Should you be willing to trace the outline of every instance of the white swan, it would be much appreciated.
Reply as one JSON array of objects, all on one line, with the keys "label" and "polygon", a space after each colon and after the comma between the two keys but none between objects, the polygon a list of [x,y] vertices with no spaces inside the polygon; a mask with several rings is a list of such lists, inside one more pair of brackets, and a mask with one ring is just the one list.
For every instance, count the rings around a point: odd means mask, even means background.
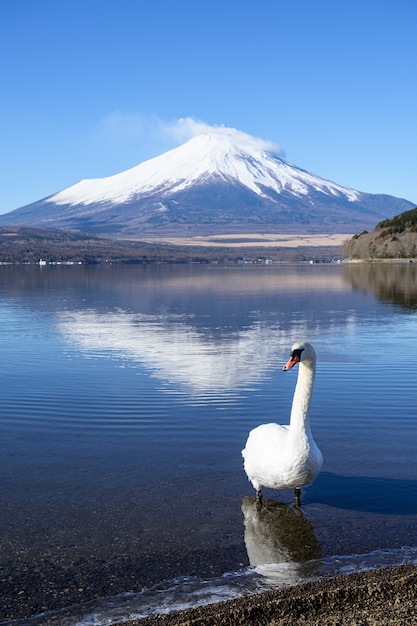
[{"label": "white swan", "polygon": [[287,371],[299,362],[299,369],[296,387],[294,393],[289,425],[279,425],[274,423],[261,425],[250,431],[243,453],[245,471],[257,493],[257,501],[260,508],[262,502],[262,487],[274,489],[295,489],[295,505],[300,506],[300,488],[312,482],[321,470],[323,457],[312,436],[309,420],[309,411],[314,382],[316,365],[316,355],[312,346],[306,342],[297,342],[292,346],[290,358],[282,371]]}]

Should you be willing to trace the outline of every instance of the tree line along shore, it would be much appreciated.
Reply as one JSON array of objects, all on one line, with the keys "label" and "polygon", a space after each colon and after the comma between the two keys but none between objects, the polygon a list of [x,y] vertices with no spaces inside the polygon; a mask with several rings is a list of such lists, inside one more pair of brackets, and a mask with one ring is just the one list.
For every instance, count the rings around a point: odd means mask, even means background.
[{"label": "tree line along shore", "polygon": [[0,227],[0,264],[38,264],[42,259],[42,264],[79,264],[128,263],[132,264],[159,263],[221,263],[226,264],[243,262],[258,263],[307,262],[313,260],[319,262],[327,262],[340,255],[340,246],[301,246],[292,248],[276,246],[266,248],[262,246],[249,246],[233,247],[221,246],[175,245],[166,243],[119,240],[99,238],[76,232],[21,227]]}]

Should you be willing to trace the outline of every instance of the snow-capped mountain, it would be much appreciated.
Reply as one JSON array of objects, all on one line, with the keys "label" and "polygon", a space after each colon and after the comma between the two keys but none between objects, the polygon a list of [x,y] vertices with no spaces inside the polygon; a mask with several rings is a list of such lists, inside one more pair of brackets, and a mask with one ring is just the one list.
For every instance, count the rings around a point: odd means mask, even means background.
[{"label": "snow-capped mountain", "polygon": [[211,177],[230,184],[240,184],[262,198],[270,198],[271,192],[280,193],[288,191],[297,196],[307,195],[312,188],[334,195],[342,194],[349,200],[357,200],[361,194],[356,192],[320,179],[289,165],[282,160],[270,154],[257,150],[250,153],[226,137],[210,134],[195,137],[182,146],[119,174],[107,178],[85,180],[49,198],[50,202],[67,205],[80,204],[90,205],[105,202],[116,204],[129,202],[139,195],[152,194],[163,188],[165,194],[173,194],[184,191],[197,184],[207,183]]},{"label": "snow-capped mountain", "polygon": [[356,232],[373,227],[378,221],[414,207],[411,202],[389,196],[362,193],[322,179],[288,163],[257,139],[232,129],[198,135],[179,147],[116,175],[98,179],[87,179],[42,200],[18,209],[0,217],[0,225],[17,224],[66,229],[76,229],[92,233],[122,236],[211,233],[222,232]]}]

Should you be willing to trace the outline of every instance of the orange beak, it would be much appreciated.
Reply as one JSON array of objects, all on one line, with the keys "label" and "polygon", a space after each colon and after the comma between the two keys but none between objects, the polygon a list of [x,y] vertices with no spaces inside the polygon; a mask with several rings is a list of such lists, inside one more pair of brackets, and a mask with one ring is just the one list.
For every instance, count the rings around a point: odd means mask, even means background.
[{"label": "orange beak", "polygon": [[291,354],[290,358],[283,368],[283,371],[287,371],[296,365],[300,361],[300,357],[296,354],[292,355]]}]

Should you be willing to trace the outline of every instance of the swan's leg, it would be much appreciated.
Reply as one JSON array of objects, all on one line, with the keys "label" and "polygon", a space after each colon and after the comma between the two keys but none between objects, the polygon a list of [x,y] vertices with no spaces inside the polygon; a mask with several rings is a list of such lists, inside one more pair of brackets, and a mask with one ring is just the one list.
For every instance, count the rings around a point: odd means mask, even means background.
[{"label": "swan's leg", "polygon": [[295,488],[294,493],[294,501],[295,507],[299,508],[301,505],[301,489],[299,488]]},{"label": "swan's leg", "polygon": [[256,491],[256,509],[259,511],[262,507],[262,492],[260,489]]}]

